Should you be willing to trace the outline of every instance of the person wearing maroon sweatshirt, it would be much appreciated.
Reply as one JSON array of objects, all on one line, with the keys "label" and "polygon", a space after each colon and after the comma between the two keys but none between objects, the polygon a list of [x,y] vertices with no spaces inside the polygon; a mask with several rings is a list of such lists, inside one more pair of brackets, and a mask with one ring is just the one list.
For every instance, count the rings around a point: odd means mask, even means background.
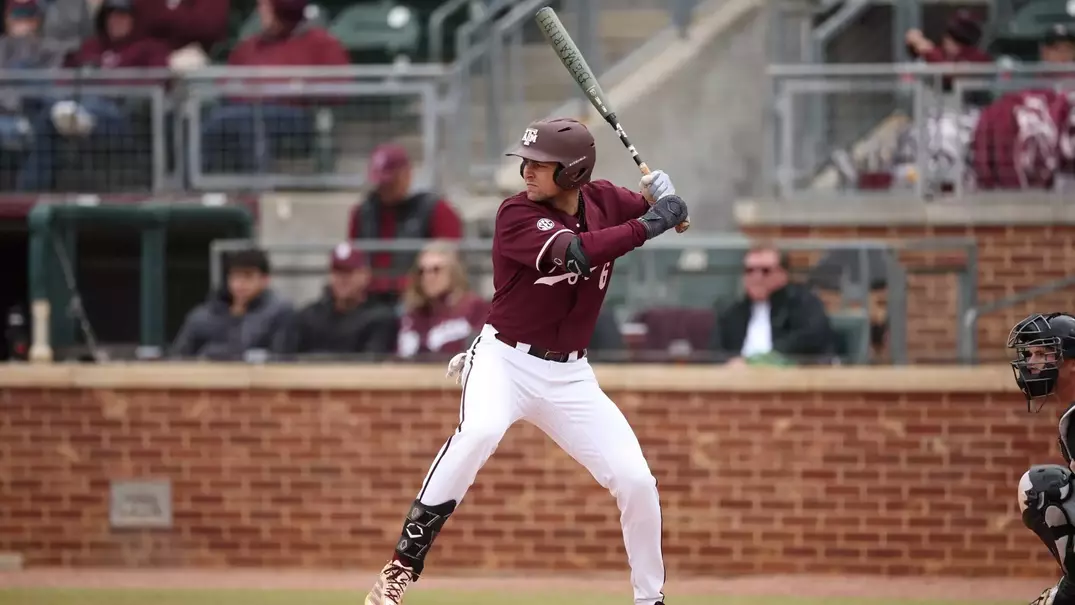
[{"label": "person wearing maroon sweatshirt", "polygon": [[[209,172],[235,172],[246,173],[267,171],[283,140],[310,137],[314,130],[314,113],[307,98],[292,97],[274,99],[234,98],[210,111],[202,130],[202,170]],[[232,52],[228,61],[230,67],[251,67],[343,66],[349,64],[349,57],[343,45],[327,31],[304,18],[308,0],[258,0],[259,16],[264,27],[263,31],[240,42]]]},{"label": "person wearing maroon sweatshirt", "polygon": [[423,250],[409,276],[407,287],[403,294],[403,313],[398,340],[398,355],[406,359],[421,357],[423,361],[441,357],[445,360],[465,350],[482,327],[490,304],[470,290],[465,269],[456,250],[448,242],[438,241],[432,243]]},{"label": "person wearing maroon sweatshirt", "polygon": [[230,0],[134,0],[135,22],[138,29],[143,35],[164,41],[173,52],[193,44],[199,45],[205,53],[209,53],[219,43],[226,39],[228,32],[228,19],[231,4]]},{"label": "person wearing maroon sweatshirt", "polygon": [[[55,149],[60,136],[92,137],[96,142],[132,140],[132,128],[121,94],[116,99],[99,96],[84,96],[47,103],[45,109],[33,120],[34,146],[21,168],[15,186],[22,191],[42,191],[52,187]],[[95,18],[96,37],[88,39],[67,61],[67,66],[104,70],[138,68],[166,68],[169,49],[163,42],[143,36],[135,26],[132,0],[102,0]]]},{"label": "person wearing maroon sweatshirt", "polygon": [[981,27],[977,19],[967,11],[959,10],[949,21],[939,46],[934,44],[918,29],[909,30],[906,35],[906,42],[913,55],[930,63],[952,63],[957,62],[988,63],[993,61],[992,57],[977,47],[982,35]]}]

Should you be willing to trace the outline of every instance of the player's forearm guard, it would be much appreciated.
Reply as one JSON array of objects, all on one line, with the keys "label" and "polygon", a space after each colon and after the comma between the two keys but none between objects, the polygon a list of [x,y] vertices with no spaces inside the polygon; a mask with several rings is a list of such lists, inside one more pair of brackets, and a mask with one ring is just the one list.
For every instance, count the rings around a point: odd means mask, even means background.
[{"label": "player's forearm guard", "polygon": [[452,500],[439,505],[431,506],[424,505],[416,499],[407,515],[396,549],[397,554],[403,562],[408,564],[416,574],[420,574],[424,565],[425,557],[436,536],[456,507],[456,501]]}]

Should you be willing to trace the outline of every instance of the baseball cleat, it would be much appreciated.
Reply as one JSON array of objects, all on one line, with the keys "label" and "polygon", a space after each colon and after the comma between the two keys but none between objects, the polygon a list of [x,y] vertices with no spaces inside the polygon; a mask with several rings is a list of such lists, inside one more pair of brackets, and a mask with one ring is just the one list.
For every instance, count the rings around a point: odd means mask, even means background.
[{"label": "baseball cleat", "polygon": [[1052,605],[1055,599],[1057,591],[1057,587],[1055,586],[1049,588],[1042,592],[1040,596],[1028,605]]},{"label": "baseball cleat", "polygon": [[374,586],[365,598],[365,605],[401,605],[404,594],[409,585],[418,578],[413,569],[396,560],[392,560],[382,569]]}]

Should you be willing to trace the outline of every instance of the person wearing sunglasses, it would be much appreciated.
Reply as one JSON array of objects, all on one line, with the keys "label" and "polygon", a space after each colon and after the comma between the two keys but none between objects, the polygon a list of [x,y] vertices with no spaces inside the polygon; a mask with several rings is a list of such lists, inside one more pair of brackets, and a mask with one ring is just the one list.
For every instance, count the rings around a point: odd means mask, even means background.
[{"label": "person wearing sunglasses", "polygon": [[798,363],[830,357],[835,351],[835,337],[823,304],[819,297],[807,287],[789,281],[789,258],[771,245],[761,244],[748,251],[744,259],[742,282],[744,295],[725,309],[718,312],[710,347],[718,360],[725,360],[732,365],[744,365],[748,363]]},{"label": "person wearing sunglasses", "polygon": [[401,358],[447,359],[465,350],[484,322],[489,306],[487,302],[470,290],[466,272],[457,252],[447,241],[434,241],[423,250],[412,269],[402,297],[404,310],[398,340],[397,353]]}]

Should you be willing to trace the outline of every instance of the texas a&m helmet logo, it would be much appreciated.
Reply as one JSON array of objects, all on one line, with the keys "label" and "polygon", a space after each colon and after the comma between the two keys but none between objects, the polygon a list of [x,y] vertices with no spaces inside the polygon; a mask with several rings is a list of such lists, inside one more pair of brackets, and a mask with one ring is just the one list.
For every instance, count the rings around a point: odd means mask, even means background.
[{"label": "texas a&m helmet logo", "polygon": [[527,128],[524,133],[521,139],[521,145],[528,146],[536,142],[538,138],[538,130],[533,128]]}]

